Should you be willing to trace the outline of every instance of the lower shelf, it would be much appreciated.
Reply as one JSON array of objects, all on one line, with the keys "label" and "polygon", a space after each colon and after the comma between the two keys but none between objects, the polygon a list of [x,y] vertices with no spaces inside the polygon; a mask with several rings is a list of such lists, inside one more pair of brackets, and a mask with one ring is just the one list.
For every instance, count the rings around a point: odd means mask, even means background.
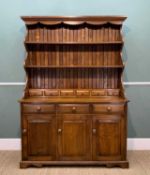
[{"label": "lower shelf", "polygon": [[116,167],[125,168],[129,168],[129,162],[127,161],[21,161],[20,164],[20,168],[36,167],[40,167],[38,168],[45,166],[105,166],[109,168]]}]

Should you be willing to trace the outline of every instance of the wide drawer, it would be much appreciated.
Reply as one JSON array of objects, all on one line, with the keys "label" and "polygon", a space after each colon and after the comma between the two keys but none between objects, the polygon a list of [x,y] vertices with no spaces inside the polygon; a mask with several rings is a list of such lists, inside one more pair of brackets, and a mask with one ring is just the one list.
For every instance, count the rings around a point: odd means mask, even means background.
[{"label": "wide drawer", "polygon": [[35,104],[37,105],[31,104],[24,104],[22,108],[24,113],[54,113],[55,111],[55,105],[49,104],[37,104],[39,105]]},{"label": "wide drawer", "polygon": [[124,105],[122,104],[115,104],[113,105],[109,104],[111,105],[107,104],[93,104],[92,110],[93,108],[93,113],[108,113],[119,112],[123,112],[124,110]]},{"label": "wide drawer", "polygon": [[89,106],[88,104],[59,104],[57,108],[57,112],[60,113],[89,113],[89,109],[90,111]]}]

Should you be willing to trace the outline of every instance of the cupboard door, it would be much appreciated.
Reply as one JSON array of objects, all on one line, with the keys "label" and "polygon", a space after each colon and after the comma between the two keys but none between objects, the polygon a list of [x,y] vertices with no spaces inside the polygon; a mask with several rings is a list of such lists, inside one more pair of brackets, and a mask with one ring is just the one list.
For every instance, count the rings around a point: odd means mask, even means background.
[{"label": "cupboard door", "polygon": [[90,160],[91,156],[91,147],[90,143],[91,135],[91,126],[90,117],[85,115],[70,114],[66,114],[62,115],[59,115],[58,118],[58,156],[59,160]]},{"label": "cupboard door", "polygon": [[99,116],[94,116],[93,121],[93,159],[96,160],[104,160],[102,161],[109,160],[121,160],[121,128],[122,128],[121,124],[122,116],[120,115],[97,115]]},{"label": "cupboard door", "polygon": [[26,148],[22,150],[24,150],[23,157],[28,160],[54,160],[56,156],[56,122],[55,115],[33,115],[29,114],[31,115],[25,115],[23,118],[23,128],[22,132],[23,140],[23,147]]}]

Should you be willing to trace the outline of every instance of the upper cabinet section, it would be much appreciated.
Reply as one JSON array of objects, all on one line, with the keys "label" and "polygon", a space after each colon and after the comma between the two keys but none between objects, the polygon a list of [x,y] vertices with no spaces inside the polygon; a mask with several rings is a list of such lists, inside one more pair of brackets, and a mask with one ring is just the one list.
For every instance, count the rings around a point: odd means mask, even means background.
[{"label": "upper cabinet section", "polygon": [[126,17],[95,16],[91,17],[87,16],[88,17],[22,17],[26,25],[27,33],[25,40],[27,55],[24,66],[27,74],[26,96],[64,96],[62,97],[88,96],[96,97],[105,96],[119,96],[123,94],[122,83],[121,78],[124,66],[122,59],[122,51],[123,41],[121,32],[122,24]]},{"label": "upper cabinet section", "polygon": [[121,35],[120,30],[122,26],[122,22],[127,18],[125,17],[111,17],[107,16],[99,17],[94,16],[92,17],[22,17],[26,24],[28,32],[25,41],[26,44],[121,44],[123,43]]}]

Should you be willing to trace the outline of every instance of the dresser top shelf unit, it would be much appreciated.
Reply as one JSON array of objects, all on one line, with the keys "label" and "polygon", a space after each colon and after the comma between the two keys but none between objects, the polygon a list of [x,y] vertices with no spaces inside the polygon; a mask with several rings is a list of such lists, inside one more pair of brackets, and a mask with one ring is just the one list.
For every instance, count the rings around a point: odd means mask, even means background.
[{"label": "dresser top shelf unit", "polygon": [[122,25],[126,17],[120,16],[87,16],[71,17],[49,16],[23,16],[22,18],[26,25],[27,33],[24,43],[27,51],[27,57],[24,66],[27,76],[25,91],[23,99],[24,102],[39,100],[51,102],[52,101],[56,102],[60,101],[61,102],[65,101],[78,103],[79,99],[91,102],[112,101],[117,102],[115,101],[123,102],[127,101],[124,95],[124,91],[121,79],[124,67],[122,56],[123,38],[121,33]]}]

